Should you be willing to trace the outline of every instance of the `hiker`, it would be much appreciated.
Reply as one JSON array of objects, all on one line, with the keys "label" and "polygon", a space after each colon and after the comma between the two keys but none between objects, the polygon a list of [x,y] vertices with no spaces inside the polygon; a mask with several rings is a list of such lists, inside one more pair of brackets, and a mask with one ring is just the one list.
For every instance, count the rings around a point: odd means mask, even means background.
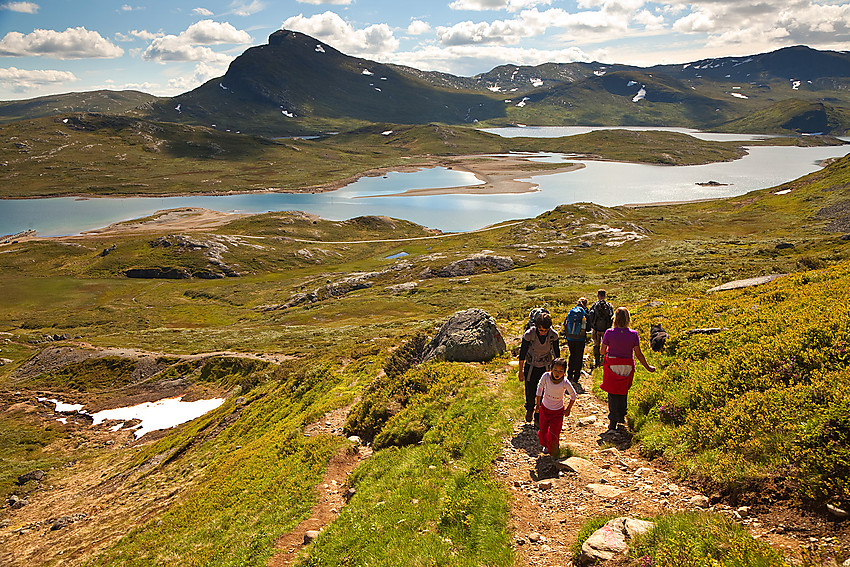
[{"label": "hiker", "polygon": [[637,332],[629,328],[630,320],[629,311],[624,307],[618,307],[614,315],[614,327],[607,330],[602,338],[601,353],[604,358],[602,389],[608,393],[609,419],[608,431],[615,431],[619,423],[625,424],[625,418],[627,411],[627,393],[632,384],[635,368],[635,358],[650,372],[655,372],[656,368],[648,364],[641,350],[639,336]]},{"label": "hiker", "polygon": [[[567,368],[567,361],[562,358],[556,358],[552,363],[551,370],[542,375],[538,384],[536,392],[536,409],[540,416],[538,438],[544,454],[549,454],[555,458],[559,457],[559,441],[564,418],[570,415],[571,410],[576,398],[576,393],[570,381],[564,378]],[[570,398],[568,405],[564,406],[564,398],[568,391]]]},{"label": "hiker", "polygon": [[613,321],[614,309],[612,305],[606,301],[606,290],[600,289],[597,294],[597,300],[591,307],[589,311],[589,317],[591,328],[591,337],[593,341],[594,367],[600,367],[602,362],[601,347],[601,342],[604,332],[611,327]]},{"label": "hiker", "polygon": [[545,312],[541,312],[536,316],[535,323],[524,333],[520,349],[518,375],[519,381],[525,383],[525,421],[530,422],[534,417],[535,427],[539,421],[539,415],[535,413],[536,388],[540,378],[549,368],[553,360],[560,357],[559,336],[552,328],[551,316]]},{"label": "hiker", "polygon": [[579,383],[583,362],[584,349],[587,338],[587,330],[589,326],[589,314],[587,310],[588,300],[581,296],[576,306],[569,311],[564,321],[564,330],[570,354],[567,374],[567,378],[577,392],[584,392]]}]

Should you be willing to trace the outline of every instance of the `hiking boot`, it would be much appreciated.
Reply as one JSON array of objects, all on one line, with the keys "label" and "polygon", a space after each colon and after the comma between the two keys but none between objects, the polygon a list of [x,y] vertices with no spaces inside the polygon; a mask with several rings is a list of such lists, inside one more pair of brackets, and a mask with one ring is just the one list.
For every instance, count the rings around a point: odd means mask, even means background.
[{"label": "hiking boot", "polygon": [[533,410],[527,410],[525,416],[525,421],[527,422],[531,422],[532,420],[533,414]]},{"label": "hiking boot", "polygon": [[587,392],[585,390],[578,381],[571,381],[572,385],[577,395],[578,394],[583,394]]},{"label": "hiking boot", "polygon": [[534,425],[535,429],[539,429],[539,425],[540,415],[539,413],[535,413],[533,417],[534,417]]}]

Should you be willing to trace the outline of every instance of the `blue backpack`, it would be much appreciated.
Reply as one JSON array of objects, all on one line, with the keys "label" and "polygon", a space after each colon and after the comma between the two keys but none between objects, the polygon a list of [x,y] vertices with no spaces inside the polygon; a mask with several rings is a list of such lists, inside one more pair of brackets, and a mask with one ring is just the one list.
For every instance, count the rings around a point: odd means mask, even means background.
[{"label": "blue backpack", "polygon": [[587,313],[583,307],[575,306],[569,311],[565,321],[565,333],[571,337],[585,337],[585,322],[587,317]]}]

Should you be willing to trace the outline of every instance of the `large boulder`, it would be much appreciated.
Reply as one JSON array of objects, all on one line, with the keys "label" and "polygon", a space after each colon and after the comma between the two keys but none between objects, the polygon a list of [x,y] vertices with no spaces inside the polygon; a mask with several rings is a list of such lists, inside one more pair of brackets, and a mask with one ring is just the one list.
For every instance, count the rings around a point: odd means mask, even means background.
[{"label": "large boulder", "polygon": [[608,561],[619,556],[625,556],[629,551],[628,541],[633,539],[638,535],[645,533],[654,528],[654,523],[625,517],[618,517],[609,521],[601,528],[595,532],[582,544],[580,561],[580,565],[592,565],[602,561]]},{"label": "large boulder", "polygon": [[468,362],[484,362],[492,359],[506,350],[506,344],[493,318],[483,310],[474,308],[455,313],[441,328],[437,334],[425,348],[425,360],[437,358],[449,361]]}]

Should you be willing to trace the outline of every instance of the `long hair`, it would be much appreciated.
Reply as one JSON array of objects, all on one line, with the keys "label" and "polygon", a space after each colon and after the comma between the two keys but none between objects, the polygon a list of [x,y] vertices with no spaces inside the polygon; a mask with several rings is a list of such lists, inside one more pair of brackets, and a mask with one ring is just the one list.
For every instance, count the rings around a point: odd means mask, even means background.
[{"label": "long hair", "polygon": [[630,315],[628,309],[624,307],[618,307],[615,312],[614,317],[614,327],[621,328],[628,328],[630,323]]}]

